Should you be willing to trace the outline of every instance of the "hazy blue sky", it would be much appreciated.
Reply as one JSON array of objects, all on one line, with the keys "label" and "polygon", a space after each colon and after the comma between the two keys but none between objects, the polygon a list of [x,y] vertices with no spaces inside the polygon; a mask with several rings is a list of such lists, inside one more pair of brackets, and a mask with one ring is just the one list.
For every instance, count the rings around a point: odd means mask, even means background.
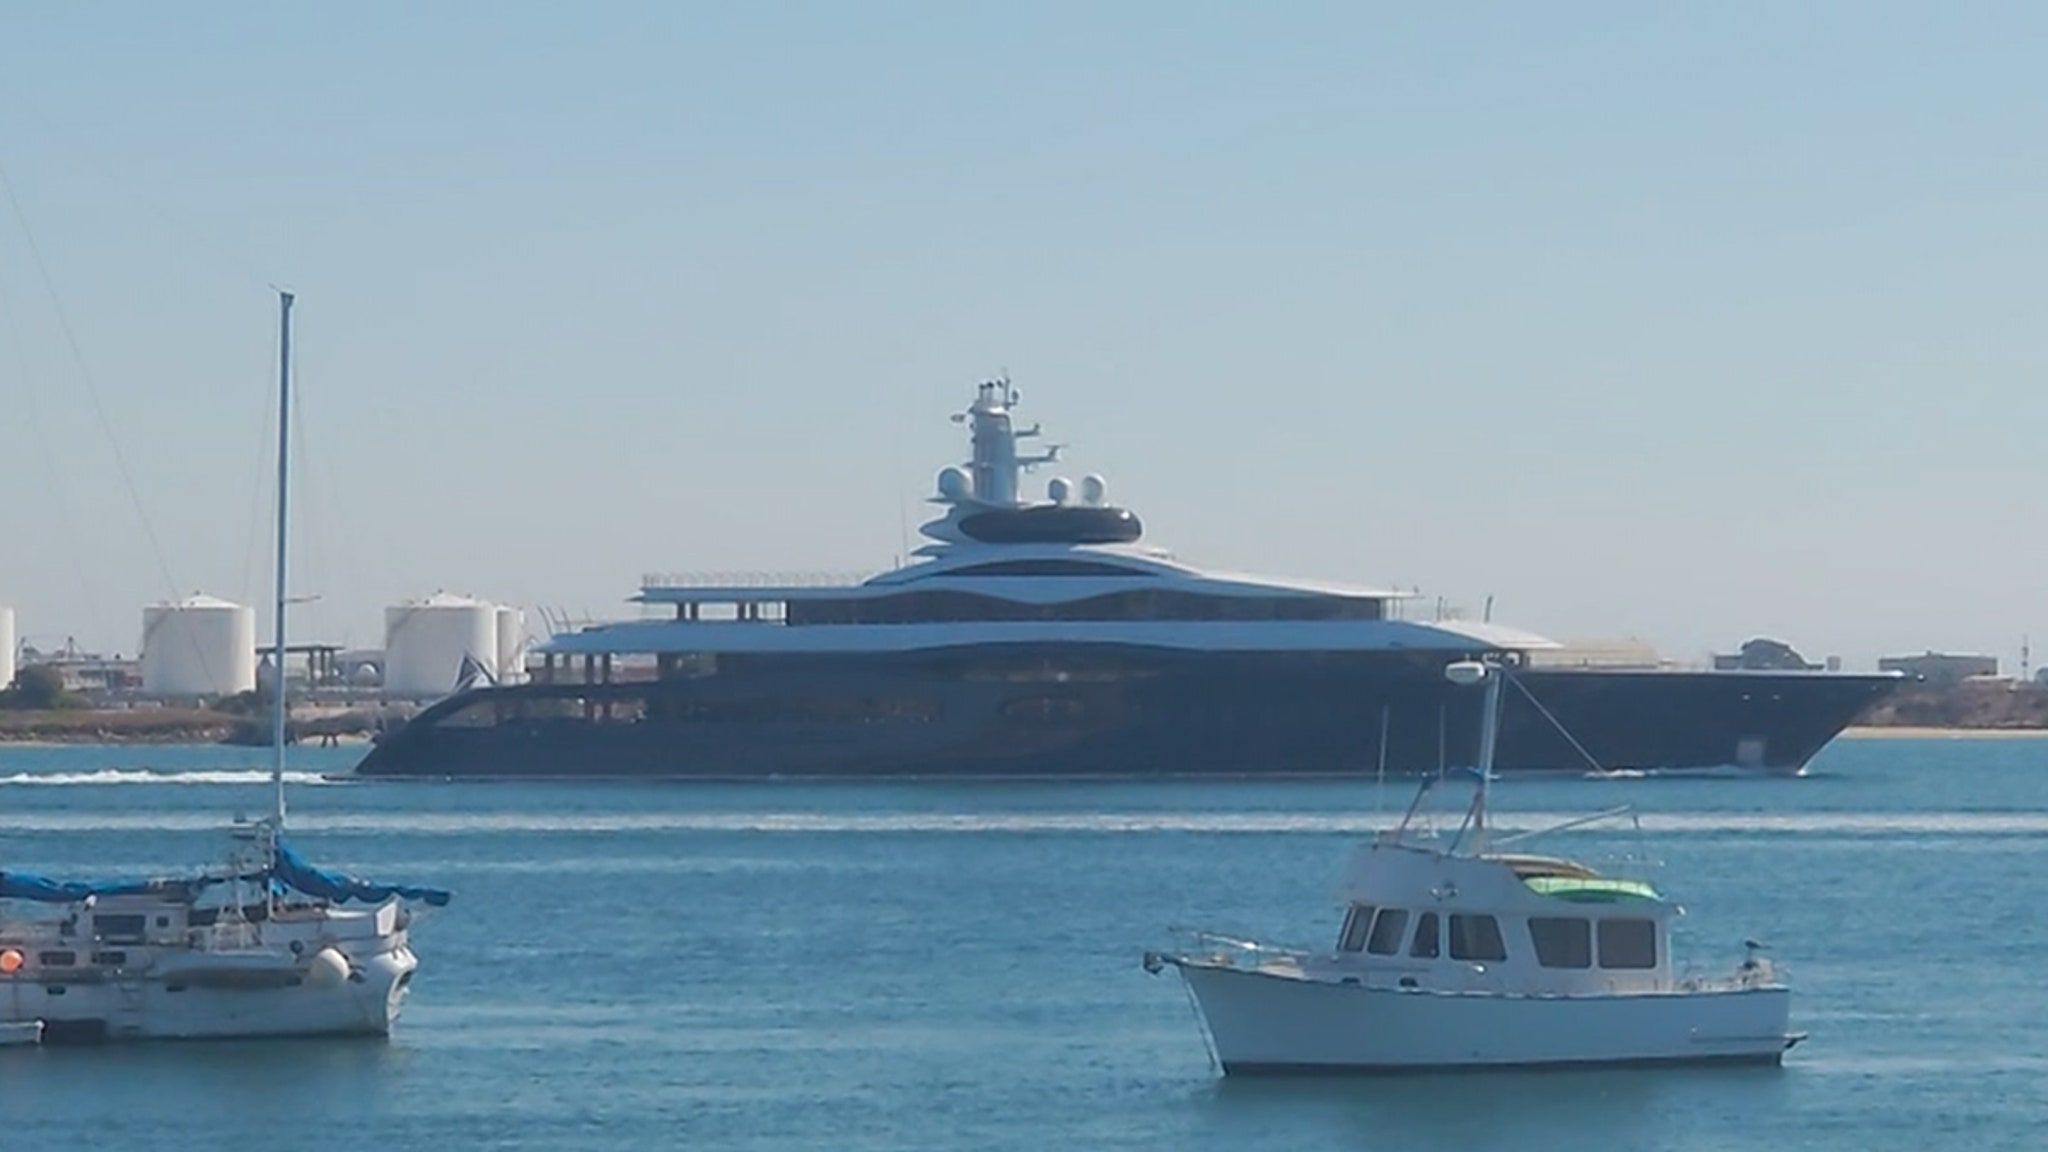
[{"label": "hazy blue sky", "polygon": [[378,644],[383,604],[440,588],[611,615],[649,569],[869,569],[891,563],[937,469],[966,451],[948,420],[980,377],[1008,368],[1034,417],[1145,518],[1150,540],[1200,564],[1413,586],[1561,638],[1641,636],[1684,658],[1764,633],[1862,665],[1886,650],[1985,649],[2013,660],[2022,631],[2048,636],[2048,536],[2038,512],[2047,434],[2048,8],[2025,4],[1450,5],[1118,3],[12,3],[0,4],[0,159],[30,229],[0,200],[0,394],[9,427],[0,588],[29,640],[134,649],[143,602],[192,589],[262,600],[275,281],[300,292],[305,475],[297,591],[323,596],[302,618],[322,639]]}]

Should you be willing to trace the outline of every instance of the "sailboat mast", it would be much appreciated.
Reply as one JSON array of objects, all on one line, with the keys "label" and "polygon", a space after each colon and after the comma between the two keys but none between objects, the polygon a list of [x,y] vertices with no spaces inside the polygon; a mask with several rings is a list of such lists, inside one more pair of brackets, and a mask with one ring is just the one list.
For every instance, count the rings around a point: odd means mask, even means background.
[{"label": "sailboat mast", "polygon": [[276,506],[276,536],[272,705],[272,776],[276,830],[281,832],[285,818],[284,763],[288,715],[285,672],[287,585],[287,536],[289,501],[290,379],[291,312],[295,296],[287,291],[280,291],[279,389]]}]

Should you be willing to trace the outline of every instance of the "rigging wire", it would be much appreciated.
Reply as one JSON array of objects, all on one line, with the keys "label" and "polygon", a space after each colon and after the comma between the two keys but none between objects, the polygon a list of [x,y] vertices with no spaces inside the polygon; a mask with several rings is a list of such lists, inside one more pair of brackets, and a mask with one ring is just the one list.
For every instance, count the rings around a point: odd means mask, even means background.
[{"label": "rigging wire", "polygon": [[131,468],[107,412],[96,381],[87,362],[69,317],[4,162],[0,162],[0,188],[22,233],[24,243],[54,309],[71,358],[85,388],[91,410],[110,446],[118,475],[141,524],[143,532],[166,588],[175,596],[178,587],[154,526],[149,517]]},{"label": "rigging wire", "polygon": [[[194,248],[253,287],[268,284],[271,278],[257,270],[258,263],[249,259],[249,253],[208,230],[189,217],[174,211],[147,192],[147,186],[125,171],[109,163],[90,150],[70,150],[69,158],[83,161],[97,169],[97,174],[109,184],[118,187],[123,196],[150,213]],[[27,114],[12,118],[14,124],[40,128],[49,139],[66,140],[77,137],[76,127],[67,128],[45,112],[21,90],[9,85],[0,75],[0,94],[8,111]]]},{"label": "rigging wire", "polygon": [[[52,274],[37,241],[21,199],[4,166],[0,164],[0,186],[58,320],[72,360],[83,383],[95,419],[113,454],[117,473],[143,531],[168,599],[177,600],[181,589],[101,395]],[[110,166],[99,164],[100,174],[192,246],[245,279],[267,284],[268,278],[252,272],[247,256],[198,226],[193,220],[175,213]],[[21,92],[0,81],[0,92],[10,110],[29,114],[14,123],[38,122],[50,134],[61,134],[61,129]],[[259,481],[252,485],[252,515],[261,508],[265,482],[261,479],[267,454],[267,439],[259,439]],[[252,527],[243,568],[243,602],[252,602],[247,594],[254,564],[255,531]],[[80,584],[89,599],[88,615],[97,629],[100,613],[94,588],[81,571]],[[213,671],[195,636],[188,636],[205,677],[214,679]],[[266,431],[276,432],[275,406],[268,408]],[[82,565],[82,548],[71,547],[74,566]],[[70,534],[75,518],[65,513],[65,531]],[[32,396],[29,417],[37,422]],[[49,445],[38,441],[43,454],[49,455]],[[95,160],[89,152],[79,154],[88,160]]]},{"label": "rigging wire", "polygon": [[[301,539],[302,563],[297,570],[306,573],[305,588],[335,587],[328,543],[328,513],[333,503],[325,499],[323,458],[317,458],[309,451],[312,438],[307,429],[318,424],[308,412],[309,401],[317,396],[306,388],[303,368],[305,344],[303,328],[295,335],[296,351],[290,371],[293,396],[292,427],[296,481],[293,486],[298,514],[294,521],[295,534]],[[300,601],[309,607],[317,625],[331,636],[338,630],[326,601],[314,591]]]},{"label": "rigging wire", "polygon": [[1571,733],[1554,715],[1517,677],[1509,676],[1507,681],[1516,687],[1521,694],[1564,738],[1570,745],[1592,768],[1597,774],[1607,775],[1608,771]]},{"label": "rigging wire", "polygon": [[56,511],[73,577],[84,596],[87,622],[96,634],[103,629],[102,599],[91,574],[91,566],[84,562],[77,517],[73,514],[63,469],[51,445],[34,384],[34,377],[11,299],[6,290],[4,280],[0,280],[0,327],[4,327],[18,373],[22,412],[46,479],[48,498]]},{"label": "rigging wire", "polygon": [[[271,446],[276,440],[277,398],[273,395],[266,404],[262,434],[257,439],[249,492],[249,514],[238,598],[241,603],[256,603],[259,596],[258,547],[264,536],[266,512],[274,514],[275,501],[270,489]],[[280,356],[278,345],[280,335],[273,334],[269,343],[267,365],[276,365]],[[266,505],[264,496],[269,492],[273,499]]]}]

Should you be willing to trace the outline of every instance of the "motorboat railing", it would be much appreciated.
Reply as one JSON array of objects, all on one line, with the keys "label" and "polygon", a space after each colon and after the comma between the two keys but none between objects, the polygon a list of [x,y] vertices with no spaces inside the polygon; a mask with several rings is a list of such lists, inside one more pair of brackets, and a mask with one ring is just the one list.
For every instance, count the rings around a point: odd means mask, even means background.
[{"label": "motorboat railing", "polygon": [[1186,945],[1168,954],[1177,959],[1230,967],[1253,969],[1277,967],[1299,968],[1312,961],[1316,953],[1307,949],[1263,944],[1251,939],[1200,930],[1180,928],[1171,930],[1171,934]]}]

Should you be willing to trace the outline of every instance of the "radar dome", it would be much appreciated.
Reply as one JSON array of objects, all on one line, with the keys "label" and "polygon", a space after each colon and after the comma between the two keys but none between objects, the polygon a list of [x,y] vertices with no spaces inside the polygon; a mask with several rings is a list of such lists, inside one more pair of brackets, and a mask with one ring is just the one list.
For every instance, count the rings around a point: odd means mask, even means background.
[{"label": "radar dome", "polygon": [[937,478],[937,489],[940,496],[950,500],[964,500],[970,497],[970,486],[968,476],[961,468],[949,467],[940,471]]},{"label": "radar dome", "polygon": [[1445,677],[1454,684],[1462,686],[1470,686],[1482,682],[1488,674],[1486,665],[1477,660],[1463,660],[1448,664],[1445,669]]},{"label": "radar dome", "polygon": [[1081,495],[1083,502],[1089,505],[1100,505],[1105,502],[1107,495],[1107,481],[1099,474],[1089,474],[1081,480]]},{"label": "radar dome", "polygon": [[1048,495],[1052,502],[1059,504],[1067,504],[1072,496],[1073,485],[1066,477],[1054,477],[1048,483]]}]

